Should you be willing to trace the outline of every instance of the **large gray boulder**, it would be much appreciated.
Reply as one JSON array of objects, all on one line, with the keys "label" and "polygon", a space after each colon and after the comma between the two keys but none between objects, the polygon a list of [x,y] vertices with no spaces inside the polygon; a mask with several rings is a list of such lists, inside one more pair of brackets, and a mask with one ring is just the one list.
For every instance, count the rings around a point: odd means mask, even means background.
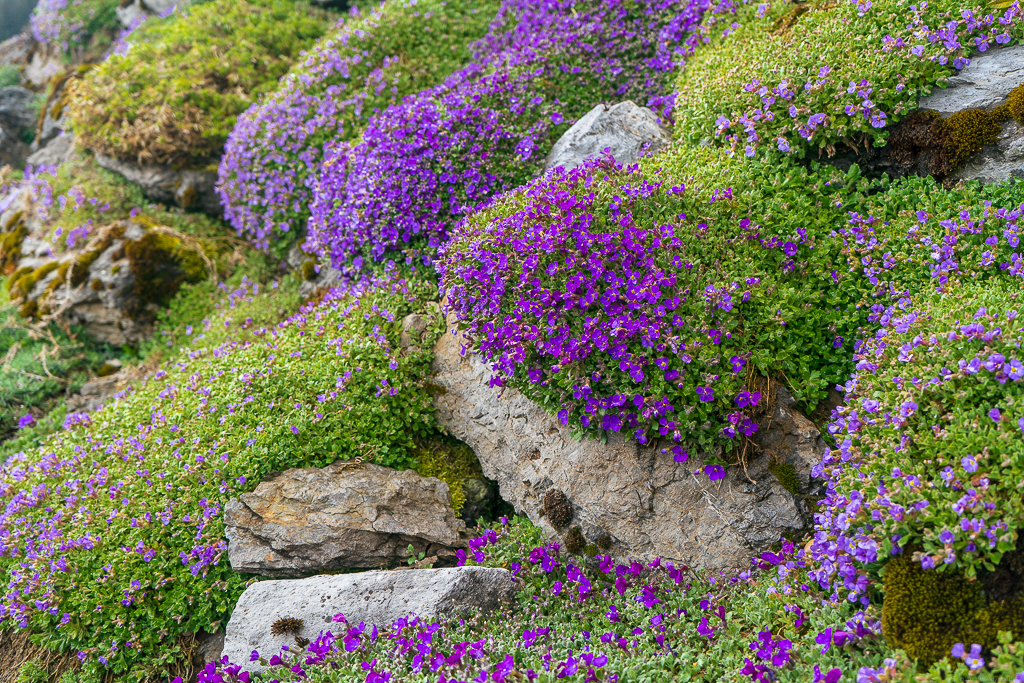
[{"label": "large gray boulder", "polygon": [[795,406],[775,406],[789,416],[766,429],[764,450],[748,461],[746,469],[731,466],[722,481],[712,482],[703,473],[694,474],[705,462],[693,453],[687,463],[676,463],[671,452],[662,452],[663,443],[642,447],[628,434],[612,433],[606,443],[590,438],[579,439],[539,406],[511,387],[500,390],[487,386],[491,372],[477,356],[461,356],[462,336],[447,334],[435,346],[434,382],[442,388],[433,399],[438,420],[447,430],[474,449],[486,477],[498,481],[502,498],[550,533],[570,531],[578,525],[586,541],[617,556],[660,557],[710,571],[747,566],[751,555],[764,551],[784,533],[806,529],[811,517],[799,490],[790,492],[769,469],[787,465],[803,485],[810,485],[809,470],[820,457],[820,434],[806,418],[797,421]]},{"label": "large gray boulder", "polygon": [[[445,569],[426,569],[403,571],[375,571],[355,574],[318,576],[300,580],[279,580],[258,582],[248,587],[238,601],[227,626],[223,654],[250,672],[257,673],[266,668],[259,662],[249,662],[253,650],[268,659],[286,645],[296,648],[296,638],[313,641],[323,632],[330,631],[336,635],[345,635],[345,624],[332,621],[335,615],[342,614],[351,626],[363,623],[387,630],[396,620],[415,614],[422,620],[433,620],[443,616],[467,616],[478,610],[489,612],[514,599],[516,589],[510,573],[503,569],[465,566]],[[284,618],[301,620],[302,627],[277,636],[271,633],[272,625]]]},{"label": "large gray boulder", "polygon": [[645,146],[653,153],[671,144],[671,134],[662,126],[655,112],[627,100],[612,106],[601,104],[597,105],[563,134],[555,144],[545,162],[545,170],[562,167],[568,170],[582,163],[589,158],[602,156],[607,150],[617,162],[623,165],[636,164]]},{"label": "large gray boulder", "polygon": [[[1010,47],[994,48],[972,57],[967,67],[949,78],[946,89],[938,89],[918,102],[918,109],[937,112],[944,118],[965,110],[978,108],[990,110],[1004,103],[1012,90],[1024,84],[1024,45],[1018,44]],[[1014,120],[1004,124],[995,144],[985,146],[971,157],[966,164],[952,175],[952,179],[977,179],[984,183],[1002,182],[1012,176],[1024,177],[1024,128]]]},{"label": "large gray boulder", "polygon": [[101,167],[124,176],[127,180],[140,186],[143,192],[149,199],[186,208],[198,209],[218,217],[224,214],[220,199],[215,190],[217,175],[214,171],[194,170],[176,170],[168,166],[154,165],[142,165],[98,154],[94,157]]},{"label": "large gray boulder", "polygon": [[226,533],[229,543],[229,557],[233,570],[275,577],[292,577],[345,568],[378,568],[395,565],[409,558],[408,546],[429,556],[452,557],[463,544],[461,536],[466,524],[454,515],[448,485],[435,478],[424,478],[412,471],[399,471],[371,464],[352,464],[339,461],[325,468],[291,469],[267,478],[251,492],[230,500],[225,508]]}]

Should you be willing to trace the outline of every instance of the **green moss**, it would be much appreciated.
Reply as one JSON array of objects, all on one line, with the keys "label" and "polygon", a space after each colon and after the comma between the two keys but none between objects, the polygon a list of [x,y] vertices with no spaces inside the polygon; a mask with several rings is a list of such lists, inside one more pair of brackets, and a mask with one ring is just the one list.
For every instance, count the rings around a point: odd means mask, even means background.
[{"label": "green moss", "polygon": [[883,632],[892,647],[904,650],[923,670],[936,661],[947,656],[955,643],[978,643],[987,649],[998,644],[998,631],[1024,632],[1024,605],[1019,597],[993,604],[987,603],[981,583],[977,581],[972,582],[951,571],[925,570],[906,551],[886,564],[884,578],[885,595],[882,612]]},{"label": "green moss", "polygon": [[1024,123],[1024,83],[1010,92],[1005,104],[1008,110],[1010,116],[1019,122]]},{"label": "green moss", "polygon": [[130,268],[135,280],[134,289],[142,305],[153,303],[165,307],[174,296],[183,283],[200,281],[206,277],[201,258],[194,250],[187,248],[180,238],[163,232],[151,231],[139,239],[130,241],[125,244],[125,254],[129,261]]},{"label": "green moss", "polygon": [[23,219],[23,212],[19,211],[15,213],[3,228],[4,232],[0,233],[0,271],[14,266],[20,258],[22,244],[28,233],[28,228]]},{"label": "green moss", "polygon": [[311,260],[307,260],[302,265],[302,275],[304,280],[309,281],[314,281],[317,275],[315,261]]},{"label": "green moss", "polygon": [[421,476],[438,478],[448,484],[455,513],[459,514],[466,500],[463,483],[466,478],[482,475],[479,462],[471,448],[464,443],[453,439],[444,439],[438,438],[417,449],[414,455],[416,462],[414,468]]},{"label": "green moss", "polygon": [[[303,51],[324,34],[334,21],[334,14],[294,0],[216,0],[191,6],[164,19],[149,19],[132,36],[132,49],[124,56],[114,54],[80,80],[70,84],[66,109],[78,139],[85,148],[112,156],[142,162],[202,167],[218,156],[238,116],[263,93],[273,89]],[[186,191],[183,205],[192,205],[196,199],[194,191]]]},{"label": "green moss", "polygon": [[789,463],[784,463],[772,462],[769,466],[769,470],[778,480],[785,489],[795,495],[799,495],[800,491],[800,482],[794,466]]},{"label": "green moss", "polygon": [[954,113],[944,122],[944,128],[948,135],[945,142],[949,165],[953,169],[962,166],[973,153],[981,149],[983,145],[995,143],[1003,121],[1009,116],[1006,106],[990,111],[977,108]]},{"label": "green moss", "polygon": [[50,261],[33,270],[20,269],[11,279],[11,283],[9,287],[9,291],[12,297],[25,297],[30,293],[37,283],[42,280],[53,271],[59,269],[59,263],[56,261]]}]

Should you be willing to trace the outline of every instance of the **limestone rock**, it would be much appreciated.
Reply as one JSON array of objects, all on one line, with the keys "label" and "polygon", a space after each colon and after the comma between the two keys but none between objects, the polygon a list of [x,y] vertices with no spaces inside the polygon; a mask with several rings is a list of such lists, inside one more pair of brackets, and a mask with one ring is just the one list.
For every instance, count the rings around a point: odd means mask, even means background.
[{"label": "limestone rock", "polygon": [[545,170],[561,167],[571,169],[591,157],[600,157],[607,149],[617,162],[623,165],[633,164],[637,162],[645,145],[649,143],[649,152],[655,152],[671,144],[671,135],[661,124],[654,112],[627,100],[612,106],[600,104],[595,107],[563,134],[553,147],[545,163]]},{"label": "limestone rock", "polygon": [[47,144],[31,154],[26,159],[26,163],[35,167],[44,166],[58,166],[69,159],[75,153],[74,135],[70,133],[59,133],[50,139]]},{"label": "limestone rock", "polygon": [[965,68],[949,78],[945,89],[935,88],[931,95],[921,98],[917,108],[935,111],[945,117],[957,112],[973,108],[991,109],[1003,103],[1011,90],[1024,83],[1024,45],[1019,44],[1008,47],[990,49],[983,53],[971,56],[971,63]]},{"label": "limestone rock", "polygon": [[23,80],[39,90],[48,84],[51,78],[59,73],[65,68],[59,44],[43,44],[35,43],[22,73]]},{"label": "limestone rock", "polygon": [[115,10],[116,15],[121,24],[126,28],[135,28],[149,17],[140,0],[134,0],[128,4],[120,3]]},{"label": "limestone rock", "polygon": [[169,204],[176,204],[185,208],[194,208],[219,217],[224,214],[219,197],[215,191],[216,173],[212,171],[190,170],[175,170],[168,166],[154,165],[141,165],[98,154],[95,157],[98,164],[106,169],[120,174],[130,181],[140,186],[147,197],[152,200]]},{"label": "limestone rock", "polygon": [[371,464],[355,465],[339,461],[326,468],[291,469],[262,481],[254,491],[230,500],[225,508],[226,535],[229,541],[229,557],[233,570],[275,577],[293,577],[342,568],[378,568],[398,563],[409,557],[408,546],[413,545],[414,552],[451,558],[462,543],[460,535],[466,525],[454,515],[448,485],[435,478],[424,478],[411,471],[399,471]]},{"label": "limestone rock", "polygon": [[82,412],[91,413],[97,411],[105,404],[111,401],[119,389],[119,384],[123,378],[118,374],[97,378],[84,383],[78,393],[68,398],[67,402],[68,412]]},{"label": "limestone rock", "polygon": [[[435,382],[445,389],[434,397],[438,420],[451,434],[473,447],[486,477],[498,481],[502,498],[550,532],[579,527],[589,543],[608,533],[614,555],[665,559],[713,570],[747,566],[750,555],[764,551],[785,532],[803,530],[810,520],[809,510],[800,496],[789,491],[769,472],[770,456],[762,452],[747,463],[747,477],[741,467],[728,468],[725,479],[715,482],[693,472],[705,463],[693,454],[687,463],[677,463],[657,445],[642,447],[628,434],[611,434],[605,444],[591,438],[577,439],[542,408],[512,388],[496,389],[488,387],[490,371],[478,357],[460,355],[461,336],[446,333],[435,347]],[[766,442],[778,448],[783,461],[791,462],[803,481],[815,457],[818,435],[807,419],[800,419],[792,406],[777,408],[788,416],[767,430]],[[570,503],[558,516],[559,530],[543,512],[548,497],[553,509],[558,492]]]},{"label": "limestone rock", "polygon": [[[415,614],[422,619],[435,619],[442,616],[467,616],[478,609],[489,613],[514,598],[516,590],[510,573],[502,568],[466,567],[404,571],[374,571],[356,574],[315,576],[307,579],[263,581],[250,585],[240,597],[227,626],[223,654],[246,670],[255,673],[264,669],[259,662],[249,662],[253,649],[266,658],[279,653],[283,645],[294,645],[297,637],[312,641],[329,629],[336,635],[344,634],[346,625],[332,621],[336,614],[343,614],[349,624],[356,625],[361,622],[386,629],[399,619]],[[280,619],[289,617],[303,621],[298,632],[273,636],[270,628]]]},{"label": "limestone rock", "polygon": [[0,42],[0,65],[10,65],[23,66],[27,64],[35,43],[34,39],[29,31],[25,31]]},{"label": "limestone rock", "polygon": [[[971,57],[971,63],[964,69],[949,78],[946,89],[935,89],[931,95],[921,98],[918,103],[918,109],[938,112],[944,119],[957,112],[973,108],[992,109],[1004,103],[1011,91],[1024,84],[1024,45],[1017,44],[1009,47],[995,48]],[[995,145],[985,146],[973,155],[964,166],[952,175],[951,179],[979,180],[984,183],[1002,182],[1012,176],[1024,177],[1024,128],[1014,120],[1005,123]]]}]

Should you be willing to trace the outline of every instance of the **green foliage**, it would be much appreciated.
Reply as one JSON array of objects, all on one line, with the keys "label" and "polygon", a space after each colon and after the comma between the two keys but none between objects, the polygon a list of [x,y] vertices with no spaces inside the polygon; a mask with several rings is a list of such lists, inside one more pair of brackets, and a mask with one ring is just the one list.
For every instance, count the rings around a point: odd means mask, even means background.
[{"label": "green foliage", "polygon": [[988,660],[988,668],[980,670],[970,668],[962,661],[951,662],[947,659],[941,660],[931,667],[925,680],[930,681],[942,681],[946,683],[1000,683],[1017,680],[1020,673],[1024,671],[1024,643],[1016,642],[1012,632],[999,632],[998,637],[999,645],[994,648]]},{"label": "green foliage", "polygon": [[1007,601],[989,605],[979,581],[972,582],[952,571],[923,570],[908,552],[887,562],[884,577],[885,596],[882,609],[883,630],[892,647],[903,650],[923,670],[947,656],[955,643],[979,644],[987,650],[997,645],[999,631],[1024,632],[1024,598],[1015,597]]},{"label": "green foliage", "polygon": [[435,438],[416,449],[414,456],[416,460],[414,467],[422,477],[435,477],[448,484],[454,511],[457,516],[461,511],[466,499],[463,483],[466,478],[483,475],[474,451],[467,445],[452,438]]},{"label": "green foliage", "polygon": [[20,667],[16,681],[19,683],[49,683],[49,674],[45,667],[41,665],[38,659],[26,662]]},{"label": "green foliage", "polygon": [[[371,292],[331,299],[306,308],[289,322],[257,329],[253,317],[277,314],[294,293],[276,297],[249,286],[192,337],[192,344],[122,398],[92,416],[92,423],[50,436],[41,448],[14,455],[21,487],[48,483],[45,504],[22,511],[27,520],[49,516],[70,494],[78,514],[72,535],[102,534],[103,544],[67,550],[67,572],[53,571],[48,561],[37,568],[46,576],[34,591],[52,603],[55,614],[34,610],[26,617],[45,648],[89,653],[88,671],[98,670],[98,656],[105,657],[113,671],[135,680],[162,672],[184,654],[175,643],[177,635],[221,627],[246,582],[227,565],[220,510],[228,498],[251,488],[271,471],[297,466],[320,466],[357,456],[398,468],[414,465],[418,445],[436,435],[430,398],[421,379],[430,371],[430,351],[398,352],[402,318],[438,296],[432,284],[394,279]],[[116,487],[116,496],[77,497],[71,493],[84,481]],[[22,554],[0,558],[0,566],[8,574],[26,559]],[[55,468],[35,466],[53,453],[65,465]],[[426,349],[442,331],[439,322],[427,332]],[[125,438],[141,447],[122,460]],[[98,643],[121,643],[117,651],[97,650]]]},{"label": "green foliage", "polygon": [[[66,331],[55,325],[40,330],[29,326],[19,318],[16,308],[9,300],[6,291],[0,288],[0,442],[13,436],[20,418],[27,414],[39,418],[55,409],[60,412],[59,403],[67,393],[75,392],[106,360],[118,357],[118,352],[108,345],[94,343],[78,327]],[[35,425],[28,431],[44,433],[59,426],[51,424],[54,419],[64,419],[61,415],[45,422],[47,426]],[[20,433],[14,442],[23,445],[35,443],[34,439]],[[12,453],[4,442],[1,452]]]},{"label": "green foliage", "polygon": [[150,19],[132,34],[128,54],[115,54],[72,84],[67,111],[80,144],[95,152],[140,162],[196,166],[217,158],[238,116],[266,92],[272,91],[300,54],[328,30],[333,16],[306,3],[289,0],[214,0],[180,9],[166,19]]},{"label": "green foliage", "polygon": [[[960,12],[979,8],[959,0],[912,3],[902,0],[876,0],[872,2],[823,2],[793,3],[778,0],[764,3],[749,3],[727,12],[709,14],[695,41],[696,49],[679,75],[675,134],[690,144],[712,139],[734,150],[753,154],[755,149],[774,157],[789,149],[797,155],[832,155],[841,143],[853,148],[866,144],[884,145],[891,125],[915,108],[918,96],[927,95],[936,84],[943,87],[957,60],[968,55],[968,50],[949,50],[942,41],[930,42],[931,30],[952,20],[953,31],[963,45],[973,45],[979,24],[970,30]],[[1020,38],[1020,24],[1012,21],[1008,32],[1011,39]]]},{"label": "green foliage", "polygon": [[[657,344],[621,335],[631,362],[645,368],[639,380],[619,361],[626,359],[595,352],[583,360],[564,361],[540,382],[530,371],[553,361],[541,343],[526,342],[511,369],[512,383],[552,412],[567,411],[569,424],[603,430],[599,416],[615,413],[572,398],[586,384],[596,397],[642,394],[646,405],[666,397],[682,439],[707,454],[728,441],[720,435],[737,396],[758,374],[784,381],[798,401],[812,410],[851,370],[850,347],[866,312],[858,309],[859,283],[839,267],[842,243],[832,237],[835,226],[864,202],[858,188],[866,187],[855,166],[847,177],[829,168],[813,174],[792,165],[769,165],[728,158],[721,150],[680,146],[642,162],[637,173],[593,170],[585,182],[540,181],[467,218],[448,244],[444,288],[478,304],[467,321],[482,330],[487,325],[514,327],[519,315],[544,319],[543,327],[563,337],[583,338],[602,313],[601,295],[624,296],[604,275],[591,285],[586,279],[589,266],[575,276],[568,260],[581,258],[571,250],[579,238],[600,246],[604,271],[621,278],[631,277],[612,260],[621,250],[648,251],[652,261],[643,269],[666,274],[658,292],[665,304],[653,315],[664,320]],[[522,311],[521,298],[566,291],[568,277],[581,278],[580,292],[594,291],[587,307],[558,313],[556,331],[546,304]],[[532,273],[527,294],[513,287],[490,287],[474,274],[479,263],[504,261],[513,281],[521,268]],[[559,217],[553,206],[566,201],[565,194],[576,197],[575,219],[532,235],[536,215]],[[667,367],[658,357],[682,358],[674,378],[661,371]],[[713,400],[699,396],[704,386],[713,388]],[[585,239],[571,232],[581,225],[588,226]],[[503,348],[499,352],[516,356],[518,349]],[[672,237],[660,238],[671,227]],[[497,290],[498,301],[488,299]]]}]

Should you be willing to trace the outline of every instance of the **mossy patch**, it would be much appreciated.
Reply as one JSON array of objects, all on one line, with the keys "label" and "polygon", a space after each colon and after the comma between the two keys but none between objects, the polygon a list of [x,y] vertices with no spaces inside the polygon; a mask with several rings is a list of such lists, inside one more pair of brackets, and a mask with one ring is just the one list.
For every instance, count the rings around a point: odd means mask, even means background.
[{"label": "mossy patch", "polygon": [[988,649],[998,645],[998,631],[1024,632],[1024,604],[1018,596],[994,602],[987,601],[981,581],[971,581],[951,571],[925,570],[906,550],[903,555],[894,558],[885,566],[884,583],[885,595],[882,612],[883,632],[892,647],[902,649],[913,659],[917,659],[920,670],[949,655],[954,643],[977,643]]},{"label": "mossy patch", "polygon": [[435,477],[448,484],[452,500],[452,506],[457,516],[460,512],[467,499],[462,483],[468,478],[482,475],[480,464],[473,450],[463,442],[453,439],[436,438],[417,449],[414,455],[416,462],[414,469],[423,477]]},{"label": "mossy patch", "polygon": [[801,486],[794,466],[789,463],[772,462],[769,466],[769,470],[786,490],[795,495],[799,495]]},{"label": "mossy patch", "polygon": [[[290,0],[217,0],[193,5],[164,19],[150,18],[132,36],[132,48],[124,55],[114,54],[80,80],[69,83],[66,110],[81,144],[88,149],[127,160],[202,168],[218,156],[236,120],[259,95],[273,89],[298,56],[326,32],[336,18],[331,12]],[[181,204],[189,207],[198,199],[194,189],[186,188]]]},{"label": "mossy patch", "polygon": [[200,281],[207,276],[201,257],[193,250],[186,247],[178,237],[163,232],[151,231],[139,239],[130,241],[125,244],[125,254],[129,261],[130,268],[135,280],[134,289],[142,305],[152,303],[165,307],[185,282],[193,283]]},{"label": "mossy patch", "polygon": [[977,108],[954,113],[943,123],[947,136],[944,142],[948,157],[948,162],[951,169],[960,168],[972,154],[988,144],[994,144],[1001,130],[1001,125],[1009,116],[1009,109],[1004,105],[994,110],[988,111]]}]

